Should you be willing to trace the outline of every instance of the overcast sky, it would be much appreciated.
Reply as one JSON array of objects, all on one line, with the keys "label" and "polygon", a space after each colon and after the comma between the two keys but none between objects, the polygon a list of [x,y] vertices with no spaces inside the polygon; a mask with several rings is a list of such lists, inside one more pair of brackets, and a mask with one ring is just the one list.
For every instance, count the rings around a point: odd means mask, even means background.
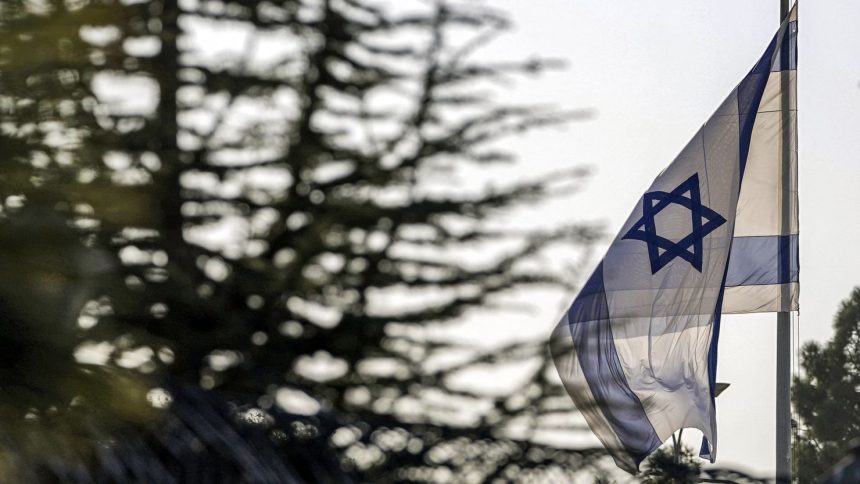
[{"label": "overcast sky", "polygon": [[[548,223],[569,220],[603,221],[609,234],[614,235],[657,174],[669,163],[760,56],[778,26],[779,0],[725,0],[718,2],[699,0],[492,0],[487,3],[508,11],[518,27],[487,50],[489,54],[512,58],[539,55],[566,59],[569,68],[517,85],[513,98],[558,104],[566,108],[593,108],[595,117],[560,130],[550,130],[513,141],[521,162],[510,170],[528,174],[581,165],[591,165],[596,171],[583,194],[530,211],[530,215]],[[851,49],[860,44],[860,3],[855,0],[829,0],[802,4],[799,17],[799,119],[801,295],[800,341],[828,339],[838,304],[860,280],[860,225],[856,211],[860,206],[860,65]],[[774,471],[774,364],[775,314],[725,317],[720,342],[718,380],[733,384],[717,402],[719,440],[718,464],[738,466],[760,473]],[[529,325],[535,331],[549,331],[560,312],[557,301],[544,308],[546,320]],[[526,332],[527,316],[504,322],[513,334]]]}]

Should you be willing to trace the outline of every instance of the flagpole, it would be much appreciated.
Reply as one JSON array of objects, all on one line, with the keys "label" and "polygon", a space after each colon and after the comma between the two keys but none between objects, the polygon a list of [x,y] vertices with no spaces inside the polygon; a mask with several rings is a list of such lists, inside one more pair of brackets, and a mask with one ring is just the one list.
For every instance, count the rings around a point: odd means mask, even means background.
[{"label": "flagpole", "polygon": [[[776,408],[776,483],[787,484],[792,482],[791,455],[791,332],[790,311],[779,311],[777,315]],[[781,49],[780,65],[782,146],[780,202],[781,206],[781,235],[791,234],[791,195],[788,189],[791,185],[791,154],[792,144],[790,124],[790,73],[787,60],[790,54],[787,49]],[[790,308],[791,284],[783,283],[781,293],[781,303],[782,309]],[[780,0],[780,22],[786,18],[789,12],[789,0]],[[788,45],[785,41],[782,46]],[[787,30],[784,35],[789,35]]]}]

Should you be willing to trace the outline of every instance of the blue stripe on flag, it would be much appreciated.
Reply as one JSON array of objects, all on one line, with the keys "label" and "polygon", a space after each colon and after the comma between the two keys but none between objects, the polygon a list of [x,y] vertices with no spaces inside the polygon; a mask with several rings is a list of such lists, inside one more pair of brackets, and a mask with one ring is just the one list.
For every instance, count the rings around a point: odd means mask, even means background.
[{"label": "blue stripe on flag", "polygon": [[732,251],[728,266],[728,273],[726,281],[726,287],[777,284],[782,284],[798,281],[798,235],[787,235],[785,236],[764,236],[734,237],[732,244]]},{"label": "blue stripe on flag", "polygon": [[[711,344],[708,355],[708,366],[709,388],[713,414],[712,419],[716,418],[715,392],[716,384],[717,354],[717,349],[721,325],[722,306],[725,290],[725,283],[728,272],[728,264],[724,273],[723,284],[720,289],[715,310],[714,319],[712,330]],[[710,446],[708,444],[707,438],[703,436],[700,449],[700,458],[709,459],[713,463],[715,459],[713,458]],[[729,249],[729,257],[731,257],[732,249]]]},{"label": "blue stripe on flag", "polygon": [[615,347],[611,326],[603,279],[603,263],[601,262],[569,309],[568,322],[576,355],[597,406],[596,410],[602,413],[620,441],[637,465],[662,443],[649,420],[639,399],[629,387]]},{"label": "blue stripe on flag", "polygon": [[774,55],[779,35],[779,31],[774,37],[760,59],[738,86],[737,91],[740,132],[739,143],[740,177],[742,181],[748,156],[753,127],[756,116],[770,72],[769,68]]},{"label": "blue stripe on flag", "polygon": [[789,22],[788,31],[781,41],[781,45],[777,54],[774,58],[773,64],[771,70],[774,72],[785,70],[797,70],[797,21]]}]

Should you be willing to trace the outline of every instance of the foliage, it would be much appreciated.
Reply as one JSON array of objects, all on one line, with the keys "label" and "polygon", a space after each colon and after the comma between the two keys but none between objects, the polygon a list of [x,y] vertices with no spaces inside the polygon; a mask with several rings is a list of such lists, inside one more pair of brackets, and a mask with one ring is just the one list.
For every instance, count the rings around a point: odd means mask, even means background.
[{"label": "foliage", "polygon": [[800,482],[812,482],[842,457],[851,439],[860,437],[860,400],[857,393],[860,386],[860,288],[855,288],[847,300],[843,301],[834,321],[834,337],[823,346],[815,342],[806,343],[801,354],[801,363],[804,373],[794,379],[793,406],[801,421],[801,431],[795,444],[795,471]]},{"label": "foliage", "polygon": [[681,445],[677,461],[675,457],[673,448],[667,447],[662,447],[648,457],[644,463],[641,482],[645,484],[686,484],[698,481],[702,466],[697,455],[689,448]]},{"label": "foliage", "polygon": [[701,482],[724,482],[762,484],[769,481],[761,479],[733,469],[716,467],[703,468],[703,462],[691,448],[680,445],[678,460],[675,460],[673,447],[662,447],[647,458],[643,465],[643,471],[639,476],[643,484],[679,484]]},{"label": "foliage", "polygon": [[[420,2],[394,10],[362,0],[210,1],[4,0],[0,6],[0,145],[5,161],[0,176],[2,268],[8,276],[0,285],[3,313],[2,473],[9,481],[78,480],[196,481],[216,477],[232,481],[430,481],[538,478],[543,475],[569,476],[601,458],[600,452],[560,452],[529,437],[548,418],[555,429],[568,400],[552,380],[542,340],[484,349],[432,337],[424,328],[456,322],[474,308],[500,305],[514,288],[563,283],[560,275],[533,261],[555,243],[585,247],[596,237],[590,227],[564,227],[553,231],[515,230],[493,221],[514,207],[575,190],[584,173],[576,170],[492,186],[479,174],[513,158],[497,143],[507,136],[572,119],[582,114],[498,101],[498,84],[514,75],[539,73],[554,64],[548,61],[496,62],[476,60],[476,51],[509,26],[502,14],[467,2]],[[481,394],[451,384],[453,375],[503,361],[529,370],[501,394]],[[512,432],[512,424],[526,420],[531,432]]]}]

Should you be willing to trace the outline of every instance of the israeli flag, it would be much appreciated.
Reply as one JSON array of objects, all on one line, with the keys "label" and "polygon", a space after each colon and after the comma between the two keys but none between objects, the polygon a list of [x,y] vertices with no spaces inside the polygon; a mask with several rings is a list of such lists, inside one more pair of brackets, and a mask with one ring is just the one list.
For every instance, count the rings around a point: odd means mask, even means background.
[{"label": "israeli flag", "polygon": [[[720,314],[797,310],[798,288],[796,130],[796,9],[792,11],[758,62],[669,166],[653,182],[554,331],[550,350],[564,385],[596,435],[613,456],[618,466],[632,473],[637,471],[640,462],[680,428],[696,428],[704,434],[702,456],[715,461],[717,437],[714,397]],[[783,192],[791,198],[791,213],[782,213],[780,198]],[[790,151],[792,169],[785,173],[781,164],[784,151]],[[784,124],[781,111],[790,111]]]}]

